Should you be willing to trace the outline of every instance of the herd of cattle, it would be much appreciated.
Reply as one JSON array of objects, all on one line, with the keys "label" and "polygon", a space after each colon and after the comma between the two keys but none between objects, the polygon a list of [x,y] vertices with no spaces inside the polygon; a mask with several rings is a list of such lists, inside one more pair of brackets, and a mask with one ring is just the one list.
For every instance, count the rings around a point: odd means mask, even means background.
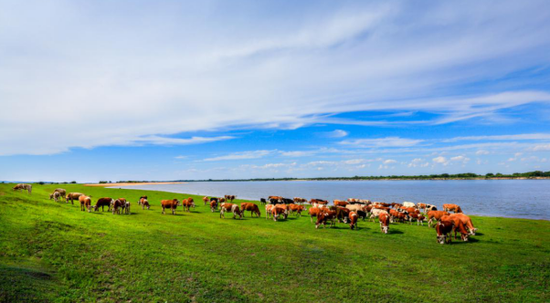
[{"label": "herd of cattle", "polygon": [[[378,220],[382,232],[388,234],[390,223],[405,222],[412,224],[415,220],[418,225],[423,225],[426,220],[429,227],[435,226],[438,244],[452,243],[452,231],[456,239],[459,232],[463,241],[468,241],[469,236],[475,235],[476,230],[469,216],[465,215],[457,204],[443,204],[443,210],[437,210],[436,206],[429,204],[408,202],[396,203],[373,202],[361,199],[334,200],[330,207],[328,200],[316,199],[307,200],[302,198],[290,199],[278,196],[269,196],[268,199],[260,199],[260,202],[265,209],[266,219],[277,221],[281,219],[287,219],[289,215],[300,217],[306,210],[312,224],[315,217],[315,228],[323,225],[324,229],[328,222],[332,228],[337,222],[348,224],[352,230],[357,228],[358,219]],[[63,200],[67,203],[78,201],[82,211],[104,211],[105,207],[114,214],[130,214],[131,203],[124,198],[113,199],[109,197],[100,198],[93,207],[91,197],[84,194],[75,192],[67,193],[65,189],[58,188],[48,197],[56,201]],[[204,206],[208,205],[213,213],[219,210],[220,218],[225,218],[225,213],[232,213],[234,218],[243,218],[246,211],[250,211],[250,216],[262,217],[259,206],[254,203],[242,203],[238,205],[232,202],[237,198],[233,195],[226,195],[222,198],[208,197],[203,198]],[[189,212],[195,205],[193,198],[182,199],[160,200],[163,215],[168,208],[174,215],[178,206]],[[146,196],[141,196],[137,203],[143,210],[151,208]],[[12,189],[17,190],[27,190],[30,194],[33,187],[29,184],[18,184]],[[305,207],[309,204],[310,208]]]}]

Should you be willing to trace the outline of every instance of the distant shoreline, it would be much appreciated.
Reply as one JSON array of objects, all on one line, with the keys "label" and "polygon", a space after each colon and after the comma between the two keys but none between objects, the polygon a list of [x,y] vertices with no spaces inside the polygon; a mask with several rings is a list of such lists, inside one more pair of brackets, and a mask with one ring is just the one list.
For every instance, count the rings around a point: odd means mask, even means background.
[{"label": "distant shoreline", "polygon": [[136,182],[128,182],[126,183],[103,183],[87,184],[83,184],[84,186],[97,187],[108,187],[127,186],[132,186],[151,185],[155,185],[176,184],[183,184],[188,182]]}]

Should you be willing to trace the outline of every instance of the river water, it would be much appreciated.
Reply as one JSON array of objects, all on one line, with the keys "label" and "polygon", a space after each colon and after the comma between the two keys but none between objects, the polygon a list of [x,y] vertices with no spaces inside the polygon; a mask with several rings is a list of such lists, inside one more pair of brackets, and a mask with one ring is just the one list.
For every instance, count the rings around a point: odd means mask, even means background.
[{"label": "river water", "polygon": [[181,184],[148,185],[123,187],[121,188],[152,190],[212,196],[236,195],[239,199],[257,200],[272,195],[284,196],[289,198],[302,197],[307,199],[316,198],[328,200],[354,198],[367,199],[374,201],[403,203],[403,201],[420,202],[437,205],[439,210],[446,203],[459,204],[466,214],[489,216],[508,217],[550,220],[550,180],[449,180],[447,181],[277,181],[255,182],[192,182]]}]

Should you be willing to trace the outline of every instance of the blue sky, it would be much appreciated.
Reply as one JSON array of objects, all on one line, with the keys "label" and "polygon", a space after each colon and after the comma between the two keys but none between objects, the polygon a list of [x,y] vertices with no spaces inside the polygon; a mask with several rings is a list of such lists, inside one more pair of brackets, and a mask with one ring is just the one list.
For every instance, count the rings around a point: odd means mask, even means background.
[{"label": "blue sky", "polygon": [[92,1],[0,1],[0,180],[61,181],[210,179],[223,178],[296,177],[454,173],[508,173],[550,169],[550,3],[543,1],[467,1],[456,2],[364,1],[193,1]]}]

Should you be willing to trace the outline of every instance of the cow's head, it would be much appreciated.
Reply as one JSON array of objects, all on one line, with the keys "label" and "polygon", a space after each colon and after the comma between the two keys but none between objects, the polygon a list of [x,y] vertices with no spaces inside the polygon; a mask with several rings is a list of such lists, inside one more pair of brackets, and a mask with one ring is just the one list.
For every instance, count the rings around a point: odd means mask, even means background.
[{"label": "cow's head", "polygon": [[52,200],[54,196],[54,194],[50,194],[49,197],[50,200]]},{"label": "cow's head", "polygon": [[469,235],[475,236],[475,232],[477,231],[477,228],[474,228],[469,230]]},{"label": "cow's head", "polygon": [[384,226],[384,224],[381,228],[383,233],[387,234],[389,230],[389,226]]},{"label": "cow's head", "polygon": [[445,244],[446,240],[446,235],[444,234],[439,235],[438,233],[437,238],[437,242],[440,244]]},{"label": "cow's head", "polygon": [[461,238],[464,242],[468,242],[469,235],[467,234],[462,234],[461,232]]}]

